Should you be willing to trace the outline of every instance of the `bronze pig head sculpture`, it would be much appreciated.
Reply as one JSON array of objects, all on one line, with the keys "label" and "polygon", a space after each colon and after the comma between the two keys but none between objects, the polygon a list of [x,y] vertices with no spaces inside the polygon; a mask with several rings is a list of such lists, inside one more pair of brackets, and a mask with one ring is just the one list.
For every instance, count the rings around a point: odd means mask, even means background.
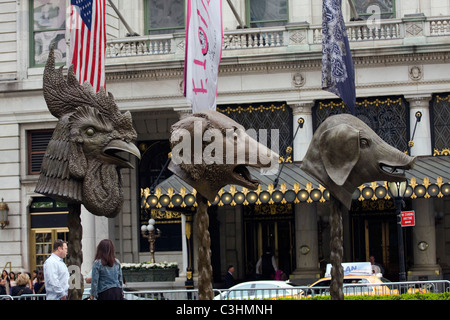
[{"label": "bronze pig head sculpture", "polygon": [[68,71],[67,80],[64,79],[62,68],[55,70],[54,54],[51,50],[44,72],[43,88],[45,101],[51,114],[59,119],[44,156],[39,179],[35,191],[49,196],[63,202],[82,204],[94,215],[110,217],[115,217],[122,208],[123,200],[123,195],[120,168],[133,168],[129,161],[121,157],[120,153],[130,154],[140,158],[140,153],[133,141],[137,136],[132,124],[132,118],[129,112],[121,113],[111,94],[106,95],[102,89],[95,94],[88,82],[80,86],[71,65]]},{"label": "bronze pig head sculpture", "polygon": [[278,167],[279,155],[274,152],[247,134],[243,126],[218,111],[203,111],[192,114],[171,126],[171,137],[172,159],[168,168],[178,176],[193,187],[210,202],[214,201],[217,194],[221,188],[229,184],[236,184],[251,190],[257,189],[260,182],[252,178],[246,166],[251,166],[261,168],[269,168]]},{"label": "bronze pig head sculpture", "polygon": [[406,180],[404,170],[411,169],[415,158],[409,156],[386,143],[367,125],[357,117],[347,114],[339,114],[327,118],[315,132],[301,167],[305,171],[310,174],[326,187],[332,195],[340,201],[346,208],[350,209],[353,191],[364,183],[376,181],[401,181]]}]

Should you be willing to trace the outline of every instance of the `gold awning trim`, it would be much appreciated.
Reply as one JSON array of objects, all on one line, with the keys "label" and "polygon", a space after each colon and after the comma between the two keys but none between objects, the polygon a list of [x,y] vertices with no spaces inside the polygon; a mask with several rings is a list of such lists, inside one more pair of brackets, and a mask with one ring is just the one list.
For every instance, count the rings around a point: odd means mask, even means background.
[{"label": "gold awning trim", "polygon": [[[208,201],[209,206],[216,205],[220,206],[229,205],[233,206],[240,205],[249,205],[274,204],[299,203],[304,202],[309,203],[318,202],[322,203],[329,200],[329,193],[327,189],[320,184],[315,188],[312,182],[307,182],[305,187],[302,189],[299,183],[294,183],[292,187],[288,187],[284,182],[280,185],[279,189],[275,189],[273,184],[269,184],[266,189],[262,189],[261,185],[254,191],[232,185],[227,190],[222,188],[216,197],[216,201],[212,203]],[[189,192],[183,186],[178,193],[173,188],[169,188],[165,194],[160,188],[156,188],[154,194],[151,194],[149,188],[141,189],[141,207],[146,209],[153,208],[196,207],[196,189]],[[428,177],[424,177],[421,184],[414,177],[409,180],[409,185],[406,192],[405,197],[413,199],[420,198],[430,198],[435,197],[440,198],[450,195],[450,181],[444,182],[443,178],[439,176],[434,182]],[[374,182],[362,185],[356,189],[352,199],[359,201],[384,199],[389,201],[390,197],[388,192],[387,181],[382,182]]]}]

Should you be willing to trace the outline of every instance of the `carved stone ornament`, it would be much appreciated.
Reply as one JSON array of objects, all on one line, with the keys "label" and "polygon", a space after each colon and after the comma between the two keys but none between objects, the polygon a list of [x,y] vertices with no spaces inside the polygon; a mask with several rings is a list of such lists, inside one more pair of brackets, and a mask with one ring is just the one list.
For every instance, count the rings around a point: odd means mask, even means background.
[{"label": "carved stone ornament", "polygon": [[418,81],[422,79],[423,77],[423,68],[424,67],[415,65],[416,66],[410,66],[408,69],[409,78],[414,81]]},{"label": "carved stone ornament", "polygon": [[293,83],[295,87],[300,87],[304,86],[306,80],[302,73],[298,72],[294,74],[292,78],[292,83]]}]

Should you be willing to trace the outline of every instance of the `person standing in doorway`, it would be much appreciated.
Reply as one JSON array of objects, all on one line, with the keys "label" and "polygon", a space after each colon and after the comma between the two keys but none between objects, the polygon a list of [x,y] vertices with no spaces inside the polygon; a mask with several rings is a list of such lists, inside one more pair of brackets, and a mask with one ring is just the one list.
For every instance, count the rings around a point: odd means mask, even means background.
[{"label": "person standing in doorway", "polygon": [[53,252],[50,256],[45,262],[43,266],[44,275],[46,292],[46,300],[67,300],[68,296],[69,282],[69,272],[67,267],[63,259],[67,256],[67,252],[68,248],[66,242],[62,240],[55,240],[53,247]]},{"label": "person standing in doorway", "polygon": [[258,261],[256,265],[256,271],[257,277],[261,280],[273,280],[275,276],[276,271],[278,270],[275,259],[270,248],[266,248],[266,249]]}]

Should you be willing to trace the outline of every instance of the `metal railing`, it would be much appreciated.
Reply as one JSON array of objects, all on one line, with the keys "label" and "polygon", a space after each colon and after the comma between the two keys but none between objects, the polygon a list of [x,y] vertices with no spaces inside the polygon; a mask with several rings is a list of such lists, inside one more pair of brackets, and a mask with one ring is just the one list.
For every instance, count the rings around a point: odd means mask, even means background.
[{"label": "metal railing", "polygon": [[[408,293],[413,294],[438,293],[450,292],[450,281],[446,280],[437,280],[435,281],[420,281],[398,282],[390,282],[373,284],[365,283],[344,284],[343,292],[345,296],[366,295],[396,295]],[[319,296],[330,295],[329,287],[320,287],[294,286],[287,288],[267,288],[231,289],[213,289],[215,298],[219,300],[252,300],[271,299],[288,298],[301,299]],[[198,300],[198,289],[181,289],[179,290],[147,290],[125,291],[124,296],[126,300]],[[27,294],[22,296],[0,295],[0,300],[46,300],[45,294]],[[87,298],[88,294],[85,292],[83,299]]]},{"label": "metal railing", "polygon": [[[398,295],[407,293],[412,294],[439,293],[450,292],[450,281],[446,280],[440,280],[436,281],[420,281],[398,282],[390,282],[373,284],[371,283],[354,283],[344,284],[343,289],[344,295],[368,295],[372,296],[379,295]],[[326,295],[330,295],[329,287],[307,287],[298,298],[302,298]]]}]

